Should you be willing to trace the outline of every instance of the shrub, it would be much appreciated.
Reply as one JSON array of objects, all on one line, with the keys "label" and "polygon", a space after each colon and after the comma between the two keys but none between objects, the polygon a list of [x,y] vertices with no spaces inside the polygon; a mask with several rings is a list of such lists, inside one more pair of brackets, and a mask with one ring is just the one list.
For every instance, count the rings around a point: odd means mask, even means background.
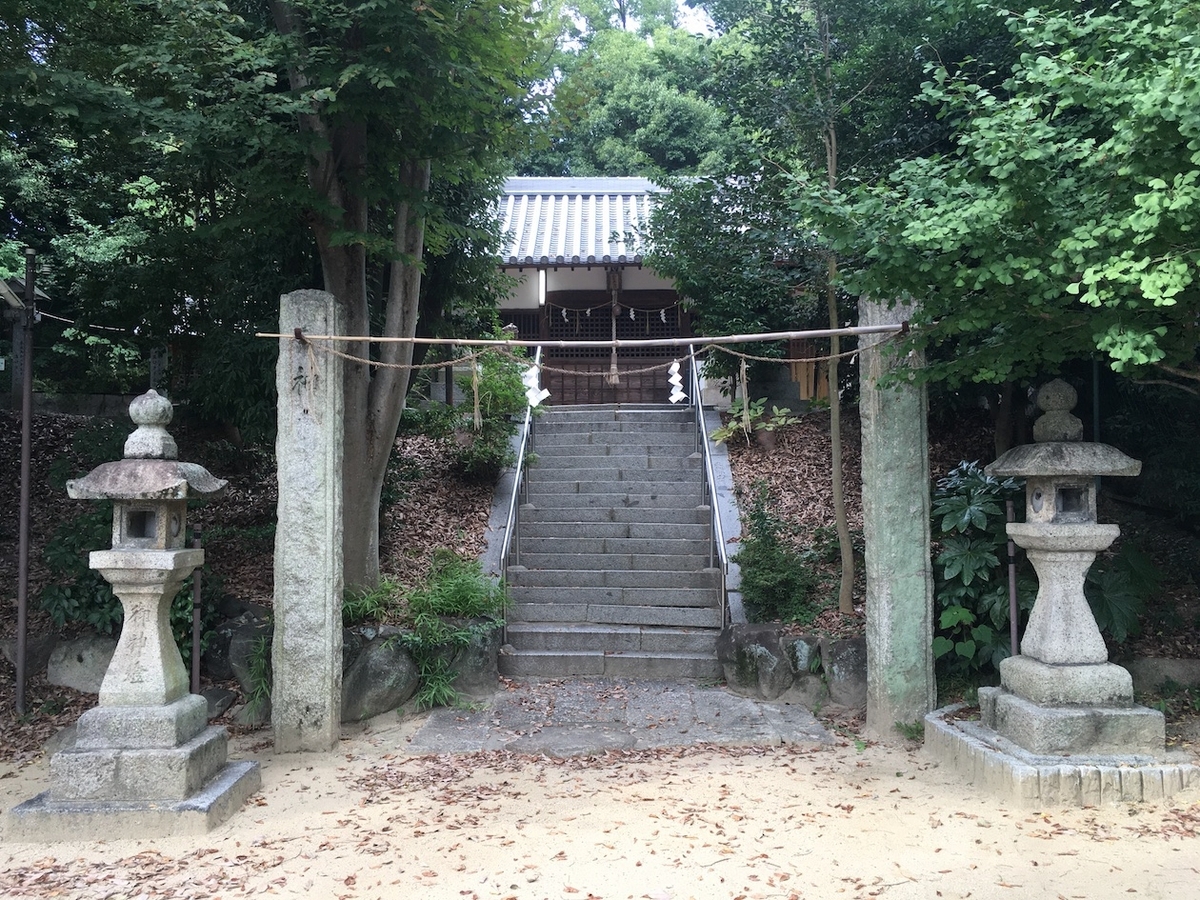
[{"label": "shrub", "polygon": [[[962,462],[937,484],[932,503],[932,541],[938,549],[934,561],[937,618],[933,648],[939,667],[947,674],[974,678],[993,669],[1010,654],[1009,627],[1010,616],[1007,570],[1002,561],[1006,556],[1005,500],[1023,498],[1023,485],[1015,479],[999,479],[986,475],[977,462]],[[1022,611],[1030,610],[1037,588],[1026,572],[1018,579],[1018,605]]]},{"label": "shrub", "polygon": [[1124,544],[1116,554],[1110,558],[1096,561],[1088,572],[1085,583],[1085,593],[1100,630],[1107,635],[1119,645],[1140,632],[1140,617],[1145,610],[1147,599],[1158,591],[1162,577],[1150,557],[1131,544]]},{"label": "shrub", "polygon": [[821,609],[816,597],[822,582],[816,570],[818,551],[800,552],[786,544],[783,538],[785,526],[768,508],[769,498],[766,485],[757,484],[753,497],[746,511],[746,529],[736,558],[741,570],[741,590],[750,615],[756,621],[778,620],[806,624],[811,623]]},{"label": "shrub", "polygon": [[503,469],[516,460],[510,439],[517,431],[513,417],[523,412],[527,404],[521,377],[523,364],[507,353],[486,350],[475,360],[478,376],[478,395],[481,424],[477,430],[472,426],[475,384],[471,375],[458,376],[459,386],[473,399],[463,412],[455,466],[464,477],[479,481],[494,481]]},{"label": "shrub", "polygon": [[430,576],[408,599],[409,629],[398,637],[412,656],[420,675],[421,685],[413,699],[419,708],[458,704],[460,697],[453,684],[457,674],[453,664],[461,651],[480,637],[499,628],[506,601],[505,588],[486,577],[477,561],[463,559],[451,550],[436,550]]}]

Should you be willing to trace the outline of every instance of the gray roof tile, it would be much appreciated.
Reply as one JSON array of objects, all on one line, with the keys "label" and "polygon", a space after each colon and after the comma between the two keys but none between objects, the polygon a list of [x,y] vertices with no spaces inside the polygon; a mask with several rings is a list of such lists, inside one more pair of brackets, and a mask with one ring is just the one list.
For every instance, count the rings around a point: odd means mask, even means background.
[{"label": "gray roof tile", "polygon": [[648,221],[653,205],[653,195],[661,189],[649,179],[618,177],[576,178],[519,177],[506,180],[500,208],[506,240],[501,252],[503,266],[526,266],[640,264],[642,257],[637,235]]}]

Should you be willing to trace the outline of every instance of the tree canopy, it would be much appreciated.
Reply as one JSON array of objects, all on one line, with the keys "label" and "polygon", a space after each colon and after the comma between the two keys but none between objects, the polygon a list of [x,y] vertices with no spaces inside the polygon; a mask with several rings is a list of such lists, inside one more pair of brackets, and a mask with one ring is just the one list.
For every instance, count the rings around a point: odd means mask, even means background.
[{"label": "tree canopy", "polygon": [[[426,246],[453,255],[496,238],[479,214],[494,195],[503,167],[524,141],[531,85],[543,75],[543,28],[528,6],[484,0],[346,3],[335,0],[241,0],[31,1],[18,7],[4,0],[1,38],[11,61],[0,77],[0,103],[10,127],[0,138],[0,163],[18,175],[0,191],[0,229],[6,239],[31,244],[50,256],[56,293],[69,299],[79,320],[127,328],[131,340],[180,343],[192,332],[207,337],[192,363],[216,379],[205,397],[268,399],[274,347],[250,336],[274,321],[280,292],[320,284],[336,296],[351,334],[412,335],[419,317]],[[377,518],[379,491],[406,392],[408,370],[351,364],[347,375],[347,581],[368,585],[378,577]],[[490,305],[489,283],[471,266],[441,266],[435,285],[461,310],[467,295]],[[392,345],[376,354],[385,362],[404,364],[412,351]],[[365,360],[373,351],[365,343],[351,351]]]},{"label": "tree canopy", "polygon": [[553,65],[555,73],[537,122],[544,134],[545,143],[517,165],[524,175],[599,175],[660,177],[671,174],[717,174],[726,168],[737,137],[717,99],[709,41],[674,25],[674,4],[642,3],[625,15],[617,15],[608,4],[598,8],[612,13],[608,19],[588,11],[589,5],[582,4],[567,16],[561,47]]},{"label": "tree canopy", "polygon": [[1020,55],[1009,76],[992,87],[935,67],[922,96],[954,130],[954,147],[946,153],[903,162],[886,182],[839,208],[838,198],[827,198],[837,213],[826,222],[865,263],[850,285],[881,298],[907,295],[920,301],[920,320],[913,341],[934,351],[928,376],[957,384],[971,381],[1002,382],[1054,369],[1068,360],[1101,354],[1116,371],[1197,379],[1196,350],[1200,207],[1200,113],[1194,101],[1200,90],[1200,10],[1188,0],[1127,0],[1108,7],[1033,10],[1006,18]]}]

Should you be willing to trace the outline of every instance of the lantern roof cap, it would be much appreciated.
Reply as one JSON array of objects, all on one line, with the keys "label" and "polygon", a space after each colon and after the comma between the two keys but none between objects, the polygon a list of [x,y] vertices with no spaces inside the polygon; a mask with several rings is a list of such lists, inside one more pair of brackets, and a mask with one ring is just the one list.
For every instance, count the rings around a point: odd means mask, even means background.
[{"label": "lantern roof cap", "polygon": [[985,474],[1002,477],[1047,478],[1078,476],[1135,476],[1141,472],[1141,462],[1128,456],[1116,448],[1102,443],[1074,441],[1048,441],[1014,447],[985,467]]},{"label": "lantern roof cap", "polygon": [[68,495],[74,499],[108,500],[169,501],[213,496],[223,491],[229,482],[214,476],[200,465],[172,460],[140,459],[124,459],[102,464],[81,478],[69,481],[66,486]]}]

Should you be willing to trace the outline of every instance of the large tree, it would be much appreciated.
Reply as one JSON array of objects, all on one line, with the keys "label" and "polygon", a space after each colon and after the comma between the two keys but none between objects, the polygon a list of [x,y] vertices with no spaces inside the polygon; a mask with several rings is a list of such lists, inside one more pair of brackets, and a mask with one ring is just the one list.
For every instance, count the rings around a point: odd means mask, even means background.
[{"label": "large tree", "polygon": [[[19,9],[4,7],[4,38],[15,51],[3,81],[5,109],[22,120],[0,140],[36,186],[29,149],[40,139],[57,151],[65,172],[78,171],[79,193],[98,202],[81,213],[76,197],[59,218],[19,209],[29,190],[6,202],[10,237],[47,232],[42,241],[75,266],[68,285],[96,315],[126,315],[143,332],[242,327],[258,317],[238,314],[237,300],[251,293],[257,298],[320,281],[342,304],[349,333],[412,336],[416,327],[427,233],[449,247],[454,221],[430,185],[490,182],[526,127],[524,105],[535,77],[540,28],[526,6],[485,0],[347,2],[320,0],[227,3],[168,0],[84,4],[35,0]],[[408,370],[351,363],[346,378],[345,568],[348,585],[370,585],[378,579],[378,502],[408,382]],[[399,366],[411,360],[410,345],[350,346],[355,356]]]},{"label": "large tree", "polygon": [[906,294],[922,301],[912,343],[930,351],[931,364],[924,376],[953,384],[1002,382],[1055,369],[1067,361],[1099,354],[1117,371],[1187,385],[1200,377],[1196,358],[1200,211],[1200,55],[1196,48],[1200,11],[1191,0],[1128,1],[1093,10],[1070,4],[1007,16],[1021,54],[1009,77],[994,88],[937,67],[925,89],[925,98],[956,131],[952,151],[903,163],[887,182],[845,205],[831,196],[829,229],[839,229],[844,246],[861,255],[867,265],[851,279],[854,287],[885,297]]},{"label": "large tree", "polygon": [[538,117],[546,142],[518,165],[524,175],[637,175],[656,177],[671,174],[716,174],[726,168],[737,138],[727,115],[717,104],[709,41],[660,21],[652,33],[643,27],[642,33],[602,24],[594,30],[589,26],[579,35],[573,21],[569,19],[563,35],[569,38],[555,60],[555,74]]}]

